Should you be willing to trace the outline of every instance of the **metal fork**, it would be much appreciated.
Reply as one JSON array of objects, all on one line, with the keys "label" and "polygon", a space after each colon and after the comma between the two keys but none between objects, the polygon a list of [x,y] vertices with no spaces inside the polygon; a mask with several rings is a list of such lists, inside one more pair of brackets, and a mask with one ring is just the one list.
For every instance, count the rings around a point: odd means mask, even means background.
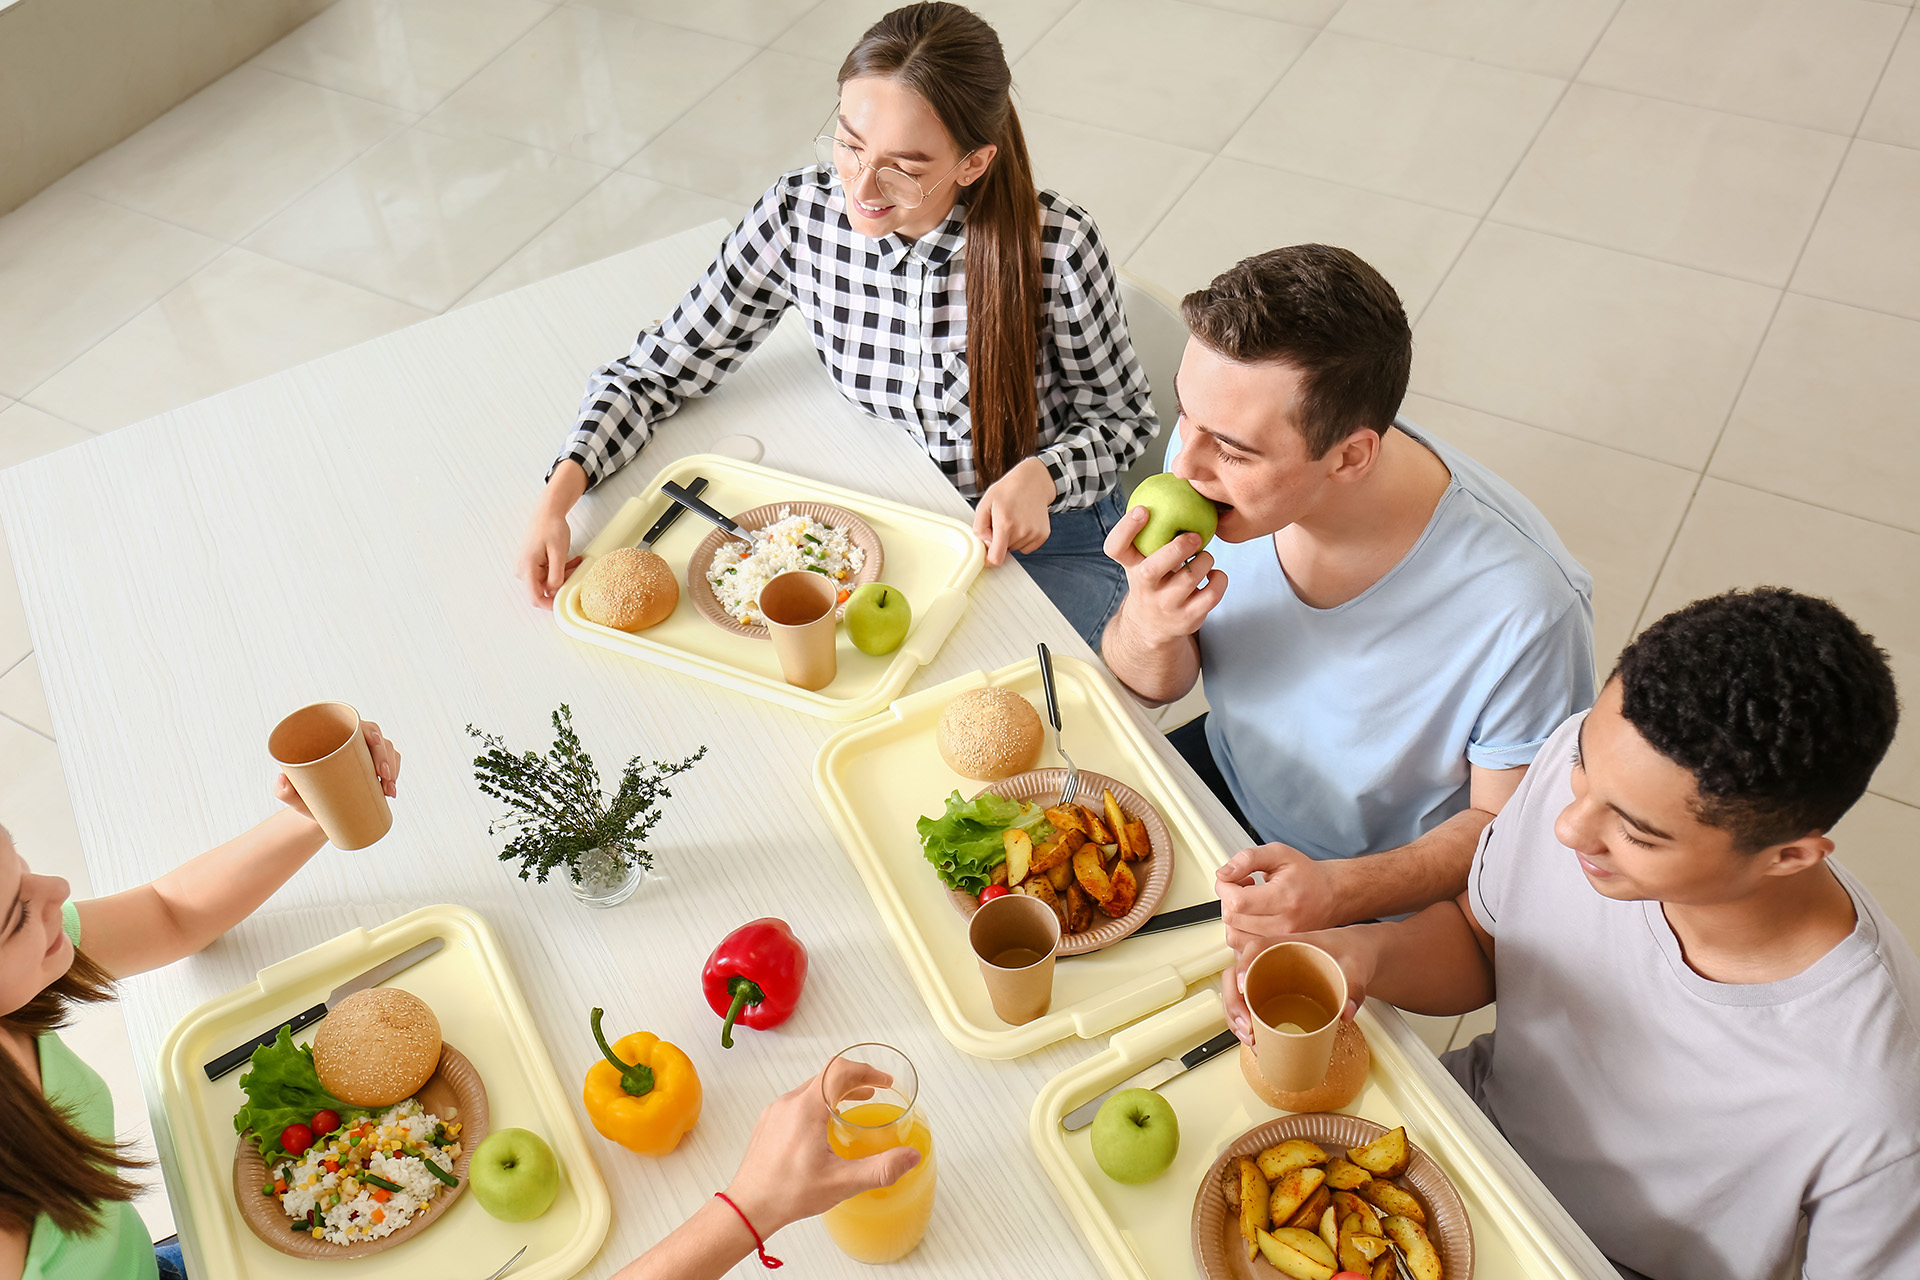
[{"label": "metal fork", "polygon": [[485,1280],[500,1280],[524,1255],[527,1251],[529,1246],[523,1246],[518,1252],[496,1271]]},{"label": "metal fork", "polygon": [[1062,805],[1073,804],[1077,792],[1079,779],[1077,767],[1064,749],[1061,734],[1061,720],[1050,653],[1047,645],[1043,642],[1037,645],[1038,661],[1043,680],[1048,717],[1054,732],[1056,750],[1067,765],[1067,774],[1062,786],[1058,803]]}]

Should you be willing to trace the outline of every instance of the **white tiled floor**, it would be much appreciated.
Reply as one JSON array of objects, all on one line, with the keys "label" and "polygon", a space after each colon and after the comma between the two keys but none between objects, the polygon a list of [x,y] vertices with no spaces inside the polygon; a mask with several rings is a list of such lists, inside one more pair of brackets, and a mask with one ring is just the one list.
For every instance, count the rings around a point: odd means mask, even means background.
[{"label": "white tiled floor", "polygon": [[[1177,296],[1245,253],[1307,238],[1350,245],[1396,282],[1417,325],[1412,415],[1504,472],[1542,507],[1595,575],[1597,640],[1604,664],[1639,625],[1687,599],[1731,585],[1777,582],[1832,595],[1880,636],[1914,702],[1920,678],[1920,451],[1912,426],[1920,375],[1920,17],[1895,0],[980,0],[1007,44],[1040,177],[1096,213],[1116,262]],[[834,68],[886,0],[341,0],[299,31],[0,221],[0,464],[12,463],[439,312],[744,208],[784,165],[799,162],[832,103]],[[0,573],[0,815],[35,860],[85,884],[31,645],[12,580]],[[1844,857],[1920,938],[1920,730],[1909,728],[1839,836]],[[131,1120],[139,1106],[124,1034],[109,1009],[82,1026]],[[1435,1047],[1466,1042],[1491,1012],[1422,1024]],[[556,440],[571,406],[553,407]]]}]

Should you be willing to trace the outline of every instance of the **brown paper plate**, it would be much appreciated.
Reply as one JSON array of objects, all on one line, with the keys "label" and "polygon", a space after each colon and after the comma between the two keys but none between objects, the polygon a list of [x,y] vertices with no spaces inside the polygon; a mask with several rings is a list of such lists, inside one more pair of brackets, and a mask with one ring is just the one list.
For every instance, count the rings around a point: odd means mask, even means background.
[{"label": "brown paper plate", "polygon": [[[835,505],[813,502],[780,502],[753,508],[731,517],[738,526],[750,532],[780,521],[783,512],[808,518],[847,532],[854,545],[865,551],[865,566],[845,584],[848,590],[880,580],[884,557],[881,542],[872,527],[851,511]],[[720,604],[706,576],[718,548],[731,537],[716,527],[697,545],[689,561],[686,576],[689,597],[698,612],[710,622],[728,632],[751,639],[766,640],[769,634],[765,626],[738,623]],[[845,603],[836,608],[836,618],[844,614]]]},{"label": "brown paper plate", "polygon": [[400,1229],[378,1239],[343,1246],[291,1230],[292,1221],[275,1198],[261,1194],[268,1168],[252,1138],[240,1137],[234,1160],[234,1191],[241,1216],[256,1236],[273,1249],[296,1258],[319,1261],[345,1260],[380,1253],[407,1241],[435,1222],[467,1188],[471,1155],[490,1131],[490,1111],[485,1087],[470,1060],[450,1045],[443,1044],[436,1072],[415,1096],[430,1113],[446,1117],[446,1107],[457,1107],[463,1150],[452,1171],[459,1185],[447,1188]]},{"label": "brown paper plate", "polygon": [[[1194,1207],[1191,1238],[1195,1264],[1203,1280],[1287,1280],[1284,1274],[1260,1257],[1248,1260],[1239,1231],[1237,1157],[1251,1156],[1286,1139],[1305,1139],[1339,1152],[1367,1144],[1388,1131],[1388,1127],[1360,1117],[1338,1113],[1318,1112],[1286,1115],[1249,1130],[1227,1147],[1201,1180]],[[1411,1143],[1408,1171],[1391,1181],[1416,1195],[1429,1215],[1428,1231],[1443,1265],[1443,1280],[1471,1280],[1474,1263],[1473,1237],[1465,1207],[1454,1185],[1437,1163]],[[1228,1187],[1228,1173],[1233,1173],[1233,1188]]]},{"label": "brown paper plate", "polygon": [[[1151,857],[1133,864],[1139,885],[1135,906],[1124,917],[1110,918],[1098,913],[1093,928],[1077,933],[1063,933],[1057,953],[1061,958],[1086,954],[1116,943],[1135,932],[1152,916],[1169,889],[1173,862],[1170,833],[1152,805],[1137,792],[1112,778],[1082,770],[1076,803],[1095,802],[1089,806],[1098,810],[1102,790],[1111,789],[1122,808],[1145,824],[1150,841]],[[984,787],[977,795],[990,793],[1017,800],[1034,800],[1048,807],[1056,802],[1067,770],[1054,768],[1017,774]],[[949,890],[949,897],[956,909],[968,920],[980,905],[976,897],[959,890]]]}]

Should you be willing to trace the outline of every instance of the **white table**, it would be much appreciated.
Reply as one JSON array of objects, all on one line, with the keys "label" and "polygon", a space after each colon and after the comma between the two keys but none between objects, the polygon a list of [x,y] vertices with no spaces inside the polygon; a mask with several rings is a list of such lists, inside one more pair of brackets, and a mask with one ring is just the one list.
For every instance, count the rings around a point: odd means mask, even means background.
[{"label": "white table", "polygon": [[[707,1104],[697,1131],[668,1159],[639,1159],[589,1134],[614,1200],[613,1231],[586,1276],[605,1276],[673,1227],[730,1177],[759,1108],[851,1041],[885,1037],[915,1059],[940,1153],[940,1211],[901,1275],[1092,1277],[1096,1274],[1027,1151],[1027,1109],[1042,1082],[1096,1047],[1069,1043],[1011,1064],[971,1060],[943,1042],[903,974],[862,884],[840,853],[813,801],[809,762],[833,726],[573,642],[525,601],[509,570],[527,512],[592,367],[628,347],[638,326],[664,313],[707,261],[724,228],[714,224],[468,308],[16,468],[0,477],[0,500],[90,875],[100,894],[142,883],[270,813],[265,734],[285,711],[322,697],[346,698],[382,724],[406,754],[393,832],[366,853],[325,851],[255,916],[200,956],[125,984],[122,1002],[150,1102],[159,1043],[178,1018],[277,959],[428,903],[457,900],[482,912],[503,938],[568,1091],[595,1056],[585,1014],[603,1004],[610,1029],[649,1029],[692,1050],[705,1072]],[[673,760],[706,743],[710,756],[680,781],[653,844],[662,874],[621,909],[588,912],[558,883],[526,885],[502,862],[472,775],[468,722],[544,750],[550,711],[565,701],[606,777],[631,755]],[[911,439],[856,412],[830,387],[799,325],[788,322],[711,398],[686,405],[645,453],[576,509],[577,546],[664,462],[743,431],[765,442],[765,464],[964,517],[966,505]],[[798,1014],[776,1033],[746,1033],[723,1061],[697,979],[704,957],[727,929],[768,913],[788,918],[811,950],[812,972]],[[1087,657],[1086,647],[1019,569],[984,573],[968,613],[916,687],[1028,657],[1036,640]],[[777,1251],[808,1275],[862,1275],[811,1222],[783,1234]],[[1229,848],[1240,839],[1225,811],[1194,781],[1195,796]],[[742,798],[770,821],[754,839],[736,835]],[[991,625],[992,616],[1025,618],[1019,630]]]}]

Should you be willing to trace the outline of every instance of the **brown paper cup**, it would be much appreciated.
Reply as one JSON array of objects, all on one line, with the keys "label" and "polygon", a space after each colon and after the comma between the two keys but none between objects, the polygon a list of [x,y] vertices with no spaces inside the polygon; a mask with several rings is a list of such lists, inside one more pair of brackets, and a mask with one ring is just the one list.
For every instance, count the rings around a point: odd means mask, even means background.
[{"label": "brown paper cup", "polygon": [[760,610],[767,619],[769,635],[786,683],[808,690],[818,690],[832,682],[836,674],[837,584],[822,574],[801,570],[779,574],[766,583],[757,599]]},{"label": "brown paper cup", "polygon": [[996,1015],[1009,1024],[1021,1025],[1043,1016],[1050,1007],[1056,954],[1060,938],[1060,920],[1042,900],[1023,894],[1009,893],[986,902],[971,918],[968,939],[978,961]]},{"label": "brown paper cup", "polygon": [[392,826],[392,813],[377,776],[371,753],[360,730],[360,717],[353,707],[342,702],[321,702],[300,709],[282,720],[270,734],[268,750],[336,848],[355,851],[379,841]]},{"label": "brown paper cup", "polygon": [[[1310,943],[1279,942],[1262,951],[1247,969],[1243,987],[1254,1035],[1254,1054],[1261,1073],[1272,1089],[1290,1093],[1313,1089],[1325,1080],[1347,995],[1346,977],[1332,956]],[[1297,1026],[1310,1009],[1299,1002],[1302,997],[1313,1002],[1326,1017],[1322,1025],[1290,1032],[1275,1024],[1286,1022]]]}]

